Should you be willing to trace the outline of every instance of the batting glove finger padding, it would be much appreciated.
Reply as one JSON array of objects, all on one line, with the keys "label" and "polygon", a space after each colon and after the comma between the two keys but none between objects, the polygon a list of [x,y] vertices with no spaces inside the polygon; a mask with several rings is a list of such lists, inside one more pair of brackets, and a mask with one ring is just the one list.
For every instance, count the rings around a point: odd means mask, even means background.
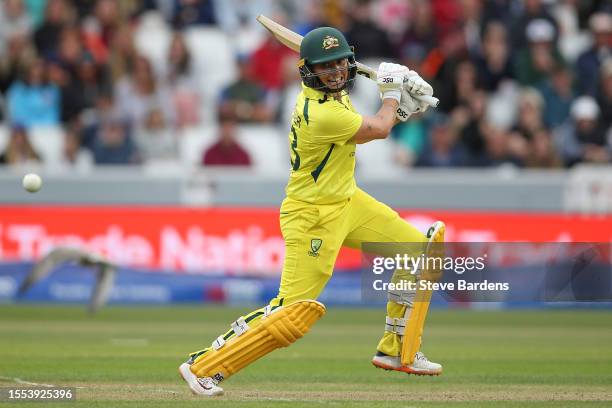
[{"label": "batting glove finger padding", "polygon": [[401,92],[401,97],[400,104],[396,111],[396,116],[399,121],[403,122],[407,121],[410,116],[414,113],[420,111],[420,107],[419,102],[414,99],[410,94],[407,89],[404,88]]},{"label": "batting glove finger padding", "polygon": [[401,90],[404,84],[404,78],[409,71],[407,67],[397,64],[383,62],[380,65],[377,74],[377,84],[381,93],[382,99],[392,98],[400,102],[401,100]]},{"label": "batting glove finger padding", "polygon": [[[412,95],[421,95],[433,96],[433,88],[414,71],[409,71],[404,79],[404,89]],[[413,112],[424,112],[428,109],[430,105],[428,103],[415,100],[415,102],[418,108]]]}]

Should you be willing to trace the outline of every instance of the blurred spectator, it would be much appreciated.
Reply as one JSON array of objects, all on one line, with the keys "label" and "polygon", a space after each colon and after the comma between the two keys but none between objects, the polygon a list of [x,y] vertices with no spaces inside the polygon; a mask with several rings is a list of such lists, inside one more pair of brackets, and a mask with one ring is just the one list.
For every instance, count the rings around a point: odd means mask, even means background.
[{"label": "blurred spectator", "polygon": [[541,95],[533,88],[524,89],[519,97],[517,122],[508,136],[508,150],[510,155],[515,159],[517,163],[525,163],[529,154],[532,149],[532,145],[536,134],[546,129],[543,117],[544,101]]},{"label": "blurred spectator", "polygon": [[64,145],[62,155],[61,166],[66,170],[74,170],[78,172],[84,172],[90,170],[94,163],[94,160],[91,152],[87,149],[81,146],[81,141],[77,131],[67,126],[64,133]]},{"label": "blurred spectator", "polygon": [[571,117],[567,124],[558,130],[556,135],[557,141],[562,149],[562,153],[565,163],[570,166],[579,162],[604,163],[610,162],[610,152],[612,148],[606,134],[605,130],[599,121],[600,111],[596,102],[591,96],[584,96],[576,99],[571,108]]},{"label": "blurred spectator", "polygon": [[605,59],[612,56],[612,17],[610,14],[601,12],[592,15],[589,21],[589,25],[592,33],[594,42],[592,47],[578,58],[576,65],[576,72],[579,84],[579,93],[596,96],[598,83],[600,66]]},{"label": "blurred spectator", "polygon": [[562,166],[562,161],[554,144],[552,133],[546,129],[540,129],[539,131],[535,132],[532,139],[526,156],[524,161],[525,167],[532,168],[558,168]]},{"label": "blurred spectator", "polygon": [[431,2],[426,0],[416,0],[411,11],[409,24],[401,36],[397,47],[400,59],[402,57],[402,63],[410,68],[418,71],[426,77],[434,76],[427,71],[422,72],[421,63],[425,64],[427,55],[437,47],[437,36],[436,25],[433,20],[433,14]]},{"label": "blurred spectator", "polygon": [[[260,14],[270,16],[273,12],[276,5],[277,1],[273,0],[213,0],[216,22],[219,27],[227,33],[233,35],[246,27],[262,31],[262,27],[256,21],[256,17]],[[310,9],[308,0],[300,0],[300,4],[304,4],[306,9]],[[288,7],[287,2],[283,2],[278,6],[284,8]]]},{"label": "blurred spectator", "polygon": [[372,9],[370,0],[353,0],[353,7],[349,9],[349,13],[350,19],[348,29],[345,34],[349,44],[355,47],[356,55],[358,59],[376,58],[390,58],[396,56],[387,33],[375,24],[372,18]]},{"label": "blurred spectator", "polygon": [[156,81],[151,64],[145,57],[140,56],[135,59],[135,65],[132,73],[128,76],[121,79],[116,85],[115,93],[119,111],[129,120],[131,126],[142,126],[151,109],[161,109],[164,115],[164,122],[170,125],[174,125],[175,116],[171,97],[165,83],[161,81]]},{"label": "blurred spectator", "polygon": [[76,77],[77,67],[80,62],[83,55],[84,51],[81,39],[81,35],[78,26],[73,26],[67,25],[60,31],[58,48],[56,53],[47,56],[47,58],[52,58],[57,60],[68,72],[71,76]]},{"label": "blurred spectator", "polygon": [[213,0],[168,0],[174,2],[174,7],[172,13],[172,23],[175,28],[181,29],[191,25],[213,25],[217,24],[215,13],[215,7]]},{"label": "blurred spectator", "polygon": [[33,28],[38,28],[42,23],[44,19],[45,8],[48,0],[23,0],[25,6],[28,14],[31,19]]},{"label": "blurred spectator", "polygon": [[5,52],[0,59],[0,92],[4,94],[15,80],[17,80],[24,67],[30,64],[36,58],[36,52],[26,36],[19,34],[12,34],[7,40]]},{"label": "blurred spectator", "polygon": [[537,86],[544,79],[551,74],[555,67],[566,64],[555,46],[554,40],[555,36],[555,28],[549,21],[542,19],[537,19],[530,22],[527,26],[526,33],[529,43],[528,48],[522,49],[518,52],[515,70],[517,78],[521,84],[529,86]]},{"label": "blurred spectator", "polygon": [[14,35],[18,35],[29,36],[33,26],[32,20],[27,13],[22,0],[4,0],[0,6],[0,55],[3,53],[6,42],[8,38]]},{"label": "blurred spectator", "polygon": [[[392,39],[399,39],[411,24],[411,14],[414,7],[413,2],[401,0],[379,0],[373,3],[374,11],[374,18],[378,25],[379,26],[384,28]],[[322,12],[321,7],[317,8]]]},{"label": "blurred spectator", "polygon": [[410,167],[414,165],[419,157],[422,153],[428,137],[427,132],[428,130],[424,120],[414,117],[409,121],[400,123],[392,128],[391,135],[395,141],[398,148],[394,150],[393,157],[394,161],[402,166]]},{"label": "blurred spectator", "polygon": [[297,54],[281,43],[271,35],[267,35],[266,39],[262,44],[251,56],[252,74],[259,84],[269,91],[274,91],[278,92],[285,84],[284,71],[284,62],[287,60],[296,60]]},{"label": "blurred spectator", "polygon": [[480,54],[481,38],[481,34],[483,30],[483,26],[484,22],[482,18],[483,14],[483,5],[481,0],[460,0],[461,9],[460,14],[461,25],[465,34],[467,48],[471,55],[476,55]]},{"label": "blurred spectator", "polygon": [[124,0],[97,0],[93,9],[93,13],[84,19],[83,26],[84,39],[88,49],[97,60],[104,61],[107,59],[116,34],[127,22],[129,11],[123,10],[121,6],[127,7],[131,2]]},{"label": "blurred spectator", "polygon": [[573,89],[573,78],[572,73],[567,67],[561,66],[557,66],[553,71],[551,76],[545,79],[538,88],[544,99],[544,120],[547,126],[554,128],[562,125],[569,115],[570,107],[572,102],[575,97],[575,93]]},{"label": "blurred spectator", "polygon": [[44,57],[56,53],[60,34],[65,25],[74,21],[74,11],[69,6],[66,0],[48,0],[45,12],[45,17],[42,25],[36,31],[34,37],[34,41],[39,54]]},{"label": "blurred spectator", "polygon": [[610,57],[602,64],[600,77],[601,79],[597,100],[602,114],[602,121],[605,128],[608,129],[608,132],[612,132],[612,57]]},{"label": "blurred spectator", "polygon": [[497,90],[501,82],[513,79],[511,53],[509,47],[506,28],[500,21],[492,21],[485,27],[480,55],[476,58],[476,62],[478,74],[478,81],[484,90],[491,92]]},{"label": "blurred spectator", "polygon": [[158,109],[154,109],[149,111],[143,124],[135,129],[134,137],[134,141],[137,148],[143,161],[156,160],[174,160],[178,159],[178,141],[173,130],[166,125],[163,113]]},{"label": "blurred spectator", "polygon": [[198,124],[200,120],[199,110],[200,106],[200,97],[198,80],[193,66],[192,57],[186,45],[183,35],[177,32],[175,33],[170,46],[168,58],[167,79],[175,111],[177,116],[176,121],[177,126],[181,128]]},{"label": "blurred spectator", "polygon": [[78,81],[81,87],[84,108],[94,108],[97,97],[104,92],[110,92],[111,87],[110,74],[106,65],[98,64],[90,54],[86,53],[82,55],[77,67],[77,75]]},{"label": "blurred spectator", "polygon": [[440,109],[448,113],[457,106],[462,104],[467,105],[470,101],[477,90],[480,89],[478,83],[478,73],[472,61],[468,59],[464,59],[457,64],[454,72],[454,76],[443,89],[443,92],[440,92],[441,100]]},{"label": "blurred spectator", "polygon": [[449,118],[439,115],[432,122],[430,133],[429,143],[425,147],[418,159],[416,165],[426,167],[453,167],[465,165],[466,159],[465,151],[462,145],[457,142],[458,135]]},{"label": "blurred spectator", "polygon": [[513,46],[518,49],[527,46],[528,41],[533,41],[529,39],[528,25],[535,20],[543,20],[552,26],[553,37],[551,41],[556,43],[556,40],[558,33],[556,22],[548,10],[544,0],[522,0],[518,1],[515,1],[515,4],[522,8],[516,16],[512,24],[512,32]]},{"label": "blurred spectator", "polygon": [[233,120],[220,115],[219,122],[219,137],[218,141],[208,148],[203,155],[202,164],[205,166],[251,166],[251,160],[248,152],[236,141],[236,122]]},{"label": "blurred spectator", "polygon": [[60,122],[60,109],[61,105],[60,96],[60,91],[56,85],[49,83],[45,70],[45,65],[43,61],[38,59],[34,61],[23,70],[23,79],[14,82],[10,87],[7,94],[7,100],[9,116],[12,122],[21,124],[26,127],[37,126],[57,126]]},{"label": "blurred spectator", "polygon": [[137,164],[139,159],[139,155],[137,150],[131,139],[129,125],[121,119],[117,117],[104,118],[94,129],[94,138],[92,147],[92,151],[94,158],[96,164],[107,165],[118,165]]},{"label": "blurred spectator", "polygon": [[29,140],[26,128],[20,125],[14,125],[11,131],[11,134],[7,145],[4,151],[0,155],[0,164],[7,165],[13,165],[26,164],[30,162],[40,162],[40,155],[34,150]]},{"label": "blurred spectator", "polygon": [[[132,26],[124,25],[117,30],[114,35],[112,41],[112,45],[110,53],[106,62],[110,70],[111,78],[114,83],[127,76],[133,71],[138,54],[134,42],[134,30]],[[101,60],[97,56],[96,60]]]},{"label": "blurred spectator", "polygon": [[62,123],[66,123],[75,119],[85,107],[81,85],[76,80],[62,64],[53,60],[47,62],[47,73],[51,84],[55,85],[60,91],[60,119]]},{"label": "blurred spectator", "polygon": [[222,91],[221,95],[219,108],[222,116],[241,122],[268,122],[272,120],[274,112],[266,105],[266,91],[254,81],[251,72],[251,67],[248,57],[244,56],[240,56],[237,61],[239,70],[239,76],[236,81],[231,84]]},{"label": "blurred spectator", "polygon": [[460,106],[453,110],[450,117],[451,121],[451,126],[458,131],[460,141],[466,150],[466,165],[473,166],[483,166],[488,165],[490,161],[487,156],[486,147],[486,133],[488,129],[485,117],[485,111],[487,103],[487,94],[480,90],[475,92],[466,104]]},{"label": "blurred spectator", "polygon": [[302,11],[295,16],[298,18],[298,22],[294,27],[294,31],[303,36],[312,30],[319,27],[328,25],[325,20],[323,0],[308,0],[303,2],[304,4],[300,11]]}]

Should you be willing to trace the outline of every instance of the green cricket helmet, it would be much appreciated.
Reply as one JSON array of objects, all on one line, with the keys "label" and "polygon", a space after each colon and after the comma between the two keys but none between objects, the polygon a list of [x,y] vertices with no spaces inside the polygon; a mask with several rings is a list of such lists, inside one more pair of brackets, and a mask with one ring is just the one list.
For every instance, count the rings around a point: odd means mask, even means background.
[{"label": "green cricket helmet", "polygon": [[[342,33],[337,29],[330,27],[321,27],[311,31],[304,36],[300,48],[300,60],[298,63],[300,74],[304,84],[309,87],[327,92],[337,92],[346,89],[348,85],[353,83],[357,70],[353,49],[348,43]],[[348,59],[348,69],[349,73],[346,83],[339,89],[330,89],[323,84],[319,77],[320,74],[314,74],[312,65],[338,60],[344,58]]]}]

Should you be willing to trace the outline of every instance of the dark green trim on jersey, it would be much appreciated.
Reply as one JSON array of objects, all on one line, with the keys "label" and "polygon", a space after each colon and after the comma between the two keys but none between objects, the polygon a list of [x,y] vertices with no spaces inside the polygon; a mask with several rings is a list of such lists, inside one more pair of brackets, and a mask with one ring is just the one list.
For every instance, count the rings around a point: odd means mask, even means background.
[{"label": "dark green trim on jersey", "polygon": [[291,133],[292,131],[294,137],[291,146],[291,148],[295,155],[295,159],[291,159],[291,163],[293,171],[297,171],[300,167],[300,157],[296,149],[297,149],[297,132],[296,132],[294,127],[292,125],[291,129]]},{"label": "dark green trim on jersey", "polygon": [[305,98],[305,101],[303,111],[303,115],[305,120],[308,125],[309,123],[308,109],[309,107],[309,98]]},{"label": "dark green trim on jersey", "polygon": [[322,161],[317,167],[311,174],[316,184],[318,178],[320,175],[330,157],[333,150],[336,144],[332,144],[326,155]]}]

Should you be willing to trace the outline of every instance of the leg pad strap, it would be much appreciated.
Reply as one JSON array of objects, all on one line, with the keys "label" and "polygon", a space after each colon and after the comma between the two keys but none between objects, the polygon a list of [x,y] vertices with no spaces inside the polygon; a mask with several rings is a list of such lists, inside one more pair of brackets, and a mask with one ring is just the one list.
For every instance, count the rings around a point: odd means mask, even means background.
[{"label": "leg pad strap", "polygon": [[227,339],[219,338],[213,342],[213,347],[197,358],[191,366],[191,370],[197,377],[211,377],[219,381],[227,378],[261,357],[280,347],[285,347],[293,343],[307,333],[311,326],[325,314],[325,305],[313,300],[305,300],[277,308],[270,313],[262,317],[260,324],[254,328],[250,328],[244,319],[235,321],[231,326],[234,331],[234,336]]}]

